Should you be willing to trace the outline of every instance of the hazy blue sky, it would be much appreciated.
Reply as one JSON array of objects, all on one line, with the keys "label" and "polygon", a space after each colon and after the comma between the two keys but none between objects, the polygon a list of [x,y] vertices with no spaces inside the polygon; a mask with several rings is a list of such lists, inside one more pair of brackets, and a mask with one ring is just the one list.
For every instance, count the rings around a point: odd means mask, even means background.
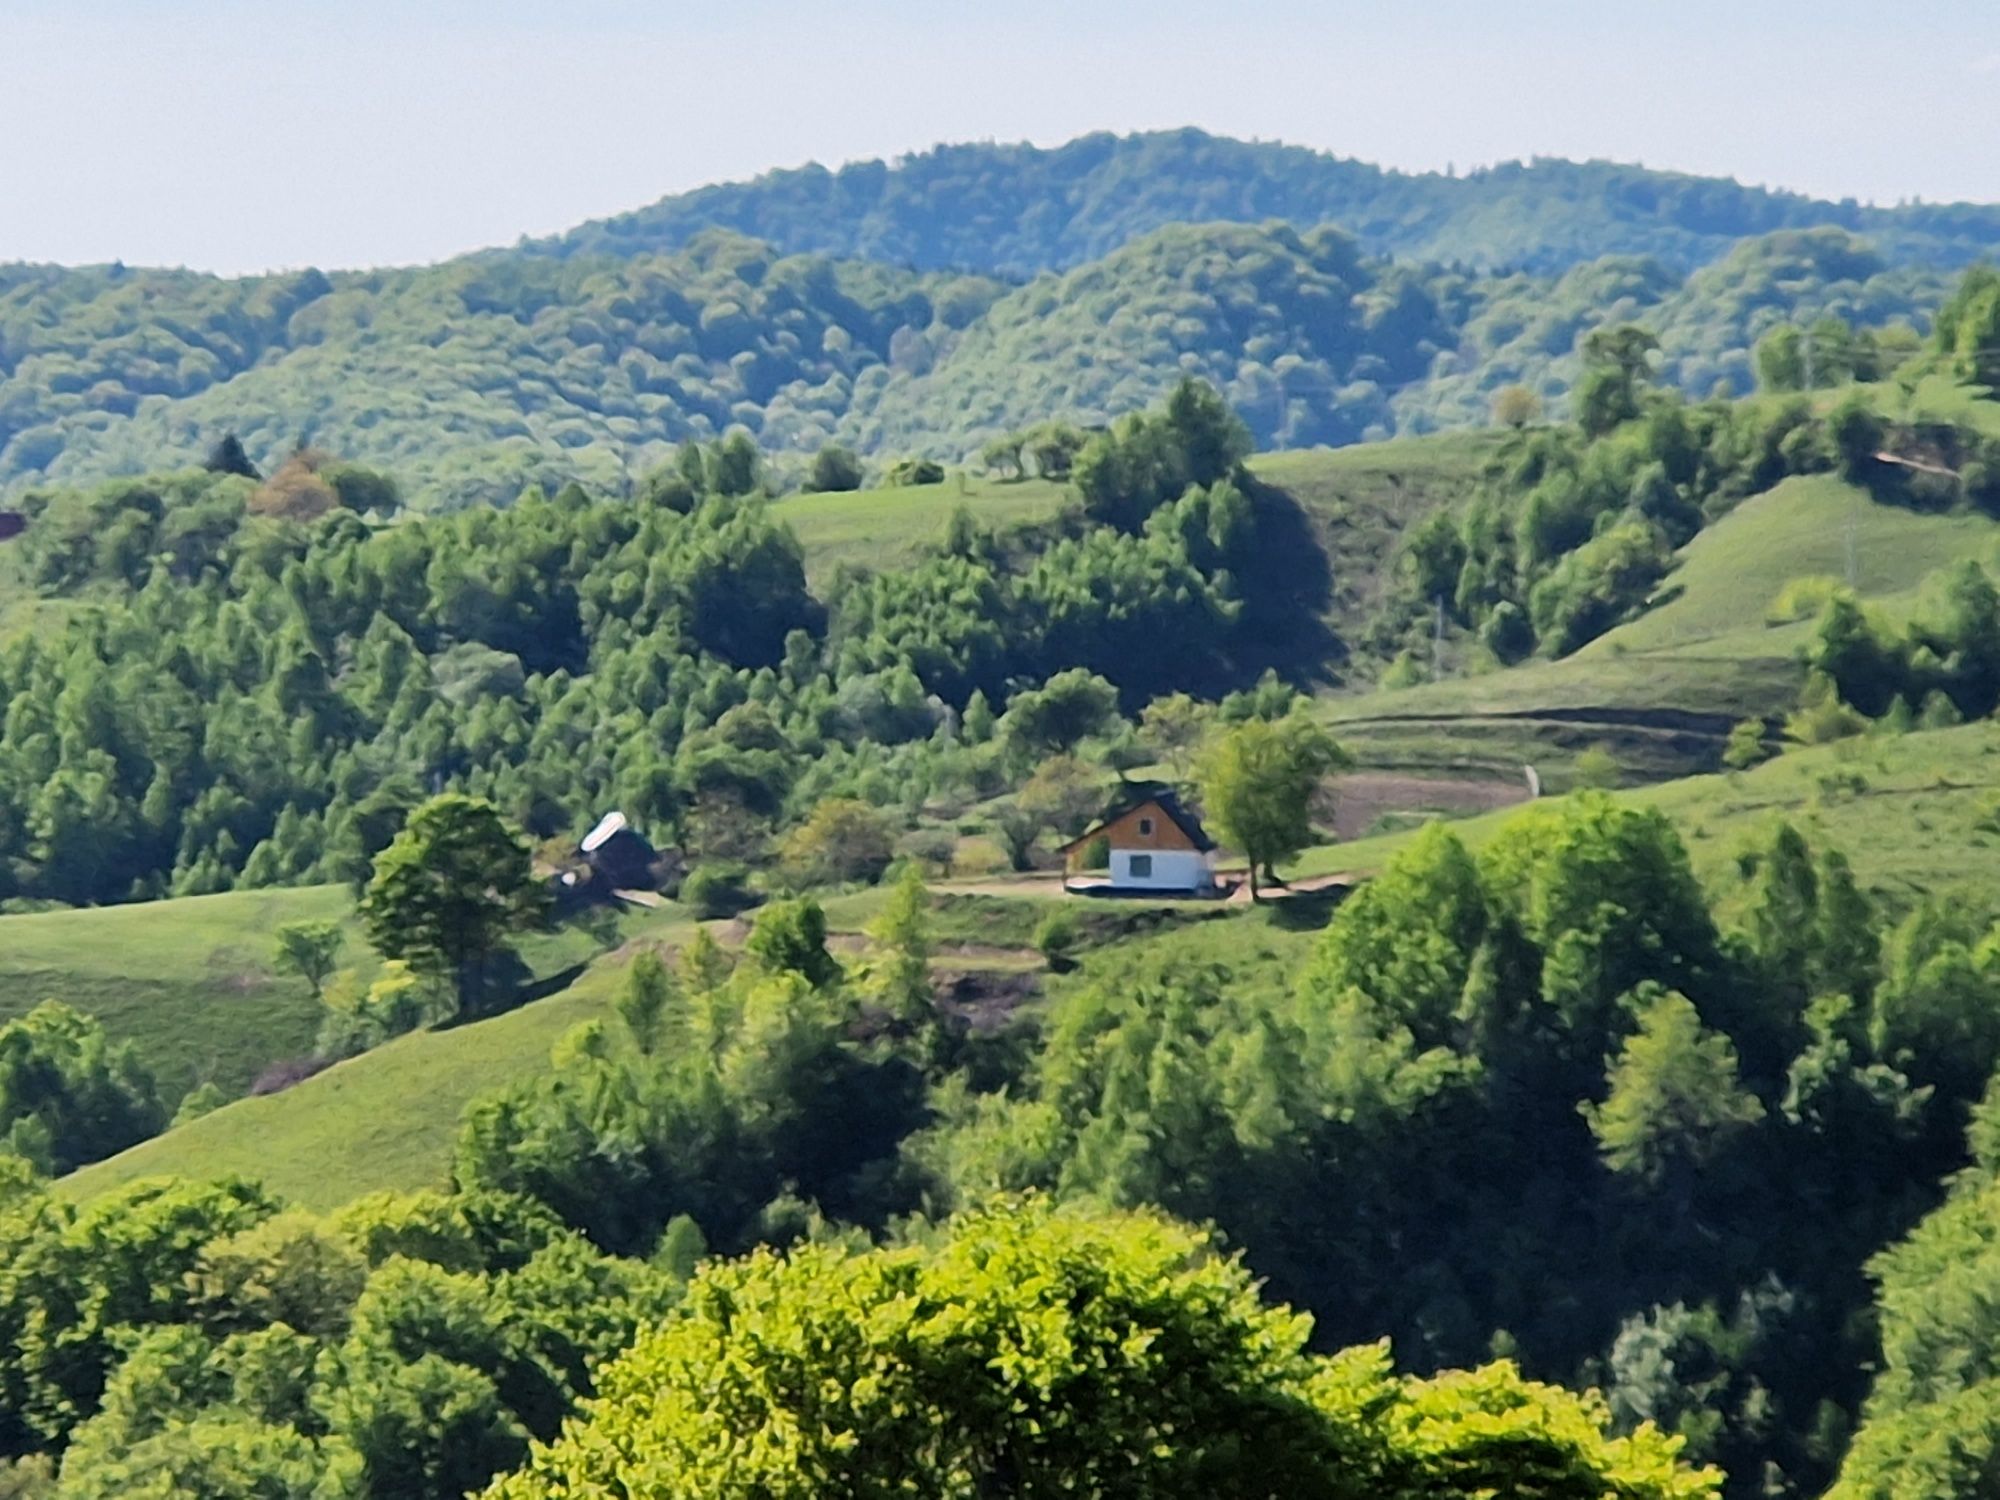
[{"label": "hazy blue sky", "polygon": [[813,159],[834,163],[971,138],[1058,142],[1085,131],[1185,125],[1304,144],[1401,167],[1433,170],[1538,154],[1633,159],[1839,197],[2000,200],[2000,12],[1993,0],[1546,0],[1347,3],[1025,0],[978,4],[756,0],[683,6],[634,0],[0,0],[0,259],[177,263],[230,271],[429,260],[635,206],[672,191]]}]

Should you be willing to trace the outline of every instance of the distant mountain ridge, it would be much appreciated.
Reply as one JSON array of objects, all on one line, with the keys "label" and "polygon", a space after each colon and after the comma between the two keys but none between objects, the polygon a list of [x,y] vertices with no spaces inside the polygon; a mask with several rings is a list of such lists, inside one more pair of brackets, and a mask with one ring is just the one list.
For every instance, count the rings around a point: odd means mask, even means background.
[{"label": "distant mountain ridge", "polygon": [[0,492],[185,466],[228,430],[268,464],[303,440],[396,474],[422,508],[510,500],[529,484],[623,488],[680,442],[742,427],[789,465],[832,441],[877,459],[915,452],[957,462],[999,432],[1053,418],[1096,424],[1156,401],[1185,372],[1213,381],[1268,447],[1338,444],[1484,421],[1495,389],[1519,381],[1561,413],[1583,334],[1607,321],[1644,320],[1662,337],[1665,378],[1694,394],[1751,388],[1751,345],[1777,323],[1833,315],[1866,327],[1899,320],[1922,332],[1960,266],[2000,241],[2000,207],[1866,209],[1634,168],[1548,162],[1460,177],[1404,175],[1295,148],[1185,133],[1086,138],[1057,149],[967,145],[835,172],[803,169],[685,195],[563,237],[418,268],[223,279],[183,271],[0,265]]},{"label": "distant mountain ridge", "polygon": [[995,143],[943,145],[899,159],[771,171],[749,181],[703,187],[518,248],[563,255],[629,254],[678,249],[707,228],[727,228],[781,249],[1020,278],[1094,261],[1145,234],[1174,223],[1283,220],[1303,229],[1330,222],[1352,233],[1370,255],[1549,273],[1607,255],[1647,255],[1683,271],[1719,258],[1740,238],[1829,225],[1867,236],[1889,263],[1957,267],[2000,251],[2000,204],[1915,204],[1886,208],[1743,185],[1735,181],[1601,161],[1508,163],[1457,176],[1406,173],[1299,146],[1233,139],[1187,129],[1129,135],[1093,134],[1054,148]]}]

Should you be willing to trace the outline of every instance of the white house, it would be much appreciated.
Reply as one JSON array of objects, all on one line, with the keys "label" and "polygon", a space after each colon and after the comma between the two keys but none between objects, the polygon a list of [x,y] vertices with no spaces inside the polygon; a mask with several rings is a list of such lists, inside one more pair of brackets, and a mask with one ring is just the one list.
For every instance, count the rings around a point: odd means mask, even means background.
[{"label": "white house", "polygon": [[1215,845],[1194,816],[1181,807],[1170,792],[1151,793],[1119,810],[1062,849],[1068,872],[1080,871],[1086,854],[1100,839],[1108,849],[1108,885],[1112,891],[1210,894],[1215,891],[1214,862]]}]

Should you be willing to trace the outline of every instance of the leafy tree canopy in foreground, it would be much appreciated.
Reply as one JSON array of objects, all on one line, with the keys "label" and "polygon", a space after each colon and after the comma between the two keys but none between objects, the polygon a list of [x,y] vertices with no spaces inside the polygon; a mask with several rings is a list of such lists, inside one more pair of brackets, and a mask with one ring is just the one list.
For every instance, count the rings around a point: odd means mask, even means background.
[{"label": "leafy tree canopy in foreground", "polygon": [[1612,1440],[1601,1405],[1523,1381],[1505,1364],[1420,1382],[1395,1377],[1380,1346],[1322,1358],[1305,1353],[1306,1319],[1261,1304],[1249,1275],[1189,1232],[1151,1215],[1083,1216],[1032,1202],[961,1218],[939,1246],[851,1253],[814,1246],[708,1269],[690,1286],[685,1313],[606,1370],[598,1400],[525,1471],[493,1486],[491,1500],[607,1494],[798,1497],[1036,1494],[1427,1497],[1502,1494],[1551,1500],[1690,1500],[1713,1493],[1714,1476],[1678,1465],[1675,1442],[1649,1430]]}]

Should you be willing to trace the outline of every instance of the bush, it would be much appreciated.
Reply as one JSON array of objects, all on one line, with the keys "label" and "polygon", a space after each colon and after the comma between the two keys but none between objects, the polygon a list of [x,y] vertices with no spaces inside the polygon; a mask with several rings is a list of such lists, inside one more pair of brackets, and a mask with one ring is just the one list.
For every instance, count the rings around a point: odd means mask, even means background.
[{"label": "bush", "polygon": [[788,877],[801,885],[878,879],[894,857],[894,835],[888,818],[866,803],[852,798],[830,798],[817,804],[808,818],[784,839],[779,856]]},{"label": "bush", "polygon": [[357,1055],[397,1036],[450,1018],[458,1009],[450,986],[416,971],[401,960],[386,961],[379,977],[363,993],[350,973],[327,988],[324,995],[326,1011],[316,1046],[320,1056],[335,1059]]},{"label": "bush", "polygon": [[884,487],[908,487],[941,484],[945,477],[945,471],[942,465],[930,458],[908,457],[893,462],[884,475]]},{"label": "bush", "polygon": [[836,445],[827,445],[819,450],[812,461],[806,485],[807,490],[818,492],[849,492],[860,488],[864,478],[862,463],[849,449]]},{"label": "bush", "polygon": [[741,865],[715,862],[695,866],[683,880],[678,900],[699,918],[712,919],[731,917],[755,904],[756,897],[747,888],[747,874]]},{"label": "bush", "polygon": [[1591,746],[1577,756],[1574,769],[1574,784],[1579,788],[1605,790],[1616,787],[1620,783],[1622,773],[1617,761],[1608,749],[1602,746]]},{"label": "bush", "polygon": [[1810,672],[1797,709],[1786,720],[1786,735],[1794,740],[1807,745],[1827,743],[1859,734],[1868,727],[1868,719],[1843,701],[1831,678],[1821,671]]},{"label": "bush", "polygon": [[1037,926],[1033,938],[1034,945],[1052,970],[1062,971],[1072,966],[1074,952],[1080,937],[1079,925],[1073,913],[1063,908],[1057,908],[1046,915]]},{"label": "bush", "polygon": [[1818,616],[1833,598],[1842,591],[1843,585],[1830,575],[1814,574],[1791,579],[1783,586],[1765,613],[1766,623],[1770,625],[1792,623]]}]

